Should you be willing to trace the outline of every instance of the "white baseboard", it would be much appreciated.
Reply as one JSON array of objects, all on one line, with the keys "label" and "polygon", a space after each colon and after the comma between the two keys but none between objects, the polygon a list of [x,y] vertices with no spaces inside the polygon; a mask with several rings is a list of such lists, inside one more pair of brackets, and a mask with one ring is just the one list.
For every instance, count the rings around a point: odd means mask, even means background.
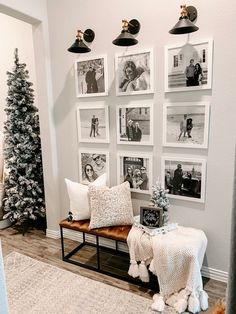
[{"label": "white baseboard", "polygon": [[[202,266],[201,272],[204,277],[212,279],[223,282],[227,282],[228,280],[228,272],[223,271],[205,266]],[[63,231],[64,237],[75,241],[82,242],[83,240],[83,236],[80,232],[68,229],[63,229]],[[109,239],[103,238],[99,238],[99,242],[101,245],[106,247],[115,249],[115,241]],[[60,230],[56,231],[47,229],[46,236],[52,238],[56,239],[60,238]],[[128,252],[128,248],[127,244],[119,242],[118,245],[119,250],[126,252]],[[88,242],[95,243],[97,238],[93,235],[87,234],[86,237],[86,241]]]},{"label": "white baseboard", "polygon": [[59,229],[58,231],[47,229],[46,230],[46,235],[47,237],[55,239],[59,239],[60,237],[60,233]]},{"label": "white baseboard", "polygon": [[201,270],[202,276],[219,281],[227,283],[228,281],[228,272],[223,271],[216,269],[204,266],[203,265]]}]

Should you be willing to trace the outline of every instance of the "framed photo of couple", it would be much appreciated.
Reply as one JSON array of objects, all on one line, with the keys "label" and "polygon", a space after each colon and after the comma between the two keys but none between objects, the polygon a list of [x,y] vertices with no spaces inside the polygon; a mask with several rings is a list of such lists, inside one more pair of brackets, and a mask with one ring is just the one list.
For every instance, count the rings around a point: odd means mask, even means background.
[{"label": "framed photo of couple", "polygon": [[78,141],[80,142],[103,143],[109,143],[109,115],[108,106],[103,102],[95,102],[97,103],[82,105],[80,104],[77,108],[77,119]]},{"label": "framed photo of couple", "polygon": [[116,96],[126,95],[145,94],[154,93],[153,79],[154,75],[153,60],[153,51],[154,50],[150,49],[140,51],[131,53],[116,54],[115,59],[116,83]]},{"label": "framed photo of couple", "polygon": [[144,153],[122,152],[118,152],[117,157],[117,184],[120,184],[124,182],[128,181],[132,192],[136,192],[141,193],[150,194],[151,189],[152,185],[152,154]]},{"label": "framed photo of couple", "polygon": [[212,89],[212,73],[213,51],[213,41],[214,40],[210,39],[202,41],[196,42],[188,42],[182,45],[168,46],[165,47],[165,92],[189,91],[193,90]]},{"label": "framed photo of couple", "polygon": [[143,102],[137,101],[139,102],[132,102],[127,105],[119,105],[116,112],[117,118],[117,144],[140,145],[153,145],[153,104],[147,101]]},{"label": "framed photo of couple", "polygon": [[184,103],[165,103],[163,109],[163,146],[176,147],[201,148],[207,148],[208,146],[209,120],[210,106],[208,102],[192,103],[182,102]]},{"label": "framed photo of couple", "polygon": [[83,149],[79,149],[79,182],[83,184],[87,185],[92,182],[94,182],[97,178],[105,173],[106,173],[107,177],[107,185],[109,185],[109,152],[104,150]]},{"label": "framed photo of couple", "polygon": [[102,56],[90,57],[79,57],[75,62],[75,73],[76,95],[78,97],[85,97],[104,96],[108,95],[108,78],[107,59],[107,55],[100,55]]},{"label": "framed photo of couple", "polygon": [[168,196],[172,198],[204,203],[205,199],[205,192],[206,170],[206,160],[204,159],[191,158],[179,157],[171,157],[163,156],[162,159],[162,170],[161,183],[164,188],[168,190]]}]

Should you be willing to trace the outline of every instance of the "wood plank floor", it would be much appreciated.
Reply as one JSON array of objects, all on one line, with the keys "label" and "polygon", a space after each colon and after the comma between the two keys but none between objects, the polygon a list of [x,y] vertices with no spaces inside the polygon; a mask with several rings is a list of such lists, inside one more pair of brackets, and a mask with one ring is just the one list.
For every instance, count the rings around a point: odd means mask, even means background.
[{"label": "wood plank floor", "polygon": [[[36,259],[67,270],[104,283],[120,288],[151,299],[154,292],[145,288],[134,285],[121,280],[116,279],[75,265],[64,262],[61,259],[61,254],[60,239],[52,239],[46,237],[43,231],[38,230],[34,230],[24,235],[18,234],[13,228],[8,228],[0,231],[0,237],[2,244],[3,256],[5,256],[13,251],[16,251]],[[225,297],[226,289],[226,284],[211,279],[203,278],[204,282],[204,288],[209,296],[209,313],[212,306],[217,300]],[[83,258],[88,260],[91,259],[92,254],[90,250],[85,250]],[[74,245],[76,243],[71,240],[66,240],[66,244],[70,246]]]}]

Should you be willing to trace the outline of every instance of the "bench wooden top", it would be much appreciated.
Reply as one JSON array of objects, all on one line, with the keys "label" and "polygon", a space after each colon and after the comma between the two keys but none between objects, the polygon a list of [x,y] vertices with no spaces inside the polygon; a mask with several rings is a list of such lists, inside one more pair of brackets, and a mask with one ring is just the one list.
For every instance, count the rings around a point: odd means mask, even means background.
[{"label": "bench wooden top", "polygon": [[65,219],[61,221],[59,225],[63,228],[69,229],[77,231],[95,235],[123,242],[126,242],[129,232],[130,231],[132,226],[130,225],[115,226],[92,229],[89,229],[89,224],[90,220],[70,221],[69,220]]}]

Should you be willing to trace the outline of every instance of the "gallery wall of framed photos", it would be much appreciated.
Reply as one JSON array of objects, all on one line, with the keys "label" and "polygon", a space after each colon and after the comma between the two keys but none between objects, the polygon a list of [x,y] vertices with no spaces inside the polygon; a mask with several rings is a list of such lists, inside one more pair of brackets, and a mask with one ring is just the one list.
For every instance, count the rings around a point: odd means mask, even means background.
[{"label": "gallery wall of framed photos", "polygon": [[[58,173],[60,188],[60,218],[67,216],[68,202],[64,177],[76,181],[80,180],[79,154],[81,150],[87,152],[93,151],[109,153],[109,183],[111,187],[117,184],[118,156],[119,152],[127,157],[140,159],[144,153],[152,155],[152,182],[159,180],[163,183],[168,170],[163,175],[162,159],[173,161],[173,166],[167,164],[173,178],[177,157],[182,167],[182,171],[190,176],[204,177],[205,193],[197,193],[193,199],[189,196],[174,194],[170,195],[170,218],[186,226],[205,229],[211,239],[207,249],[207,263],[213,268],[226,271],[230,230],[230,218],[233,190],[234,152],[236,128],[235,119],[236,110],[235,103],[235,74],[236,60],[234,54],[236,47],[233,29],[225,30],[222,23],[227,17],[234,21],[232,6],[224,6],[221,2],[197,0],[188,4],[196,6],[198,13],[197,24],[199,31],[186,35],[172,35],[168,32],[178,19],[180,2],[176,0],[170,2],[158,3],[154,0],[139,4],[134,0],[129,1],[97,2],[88,0],[82,5],[77,1],[68,2],[52,0],[48,4],[50,33],[50,41],[53,57],[51,61],[52,67],[54,104],[53,110],[57,140]],[[100,73],[107,61],[107,91],[101,75],[93,96],[84,96],[84,76],[81,86],[76,89],[75,62],[84,62],[88,68],[90,59]],[[146,68],[152,72],[153,80],[147,76],[147,84],[139,82],[141,93],[133,92],[125,81],[123,72],[116,69],[123,61],[122,55],[127,62],[130,55],[135,62],[146,63]],[[123,18],[140,20],[141,26],[140,31],[136,37],[138,44],[132,47],[118,47],[111,43],[121,31],[121,22]],[[83,55],[68,53],[67,49],[74,39],[74,30],[90,28],[95,31],[95,40],[89,45],[91,52]],[[190,63],[190,59],[194,59],[194,67],[198,62],[202,67],[203,79],[195,86],[191,80],[187,84],[184,74],[185,69]],[[138,123],[144,134],[140,141],[128,141],[125,122],[128,118]],[[101,143],[98,137],[90,138],[88,121],[92,119],[93,110],[100,120],[101,126]],[[150,194],[132,191],[133,206],[135,213],[139,213],[140,207],[144,202],[149,202]],[[191,137],[180,131],[180,123],[186,113],[186,119],[192,119]],[[85,122],[78,131],[77,120],[82,118]],[[145,90],[145,85],[150,87],[150,93],[143,93],[141,88]],[[106,106],[108,111],[109,129],[106,122]],[[188,165],[189,160],[193,162],[194,167]],[[200,159],[200,171],[196,171]],[[198,195],[204,195],[204,202]],[[105,107],[97,108],[98,103]],[[53,217],[49,216],[49,220],[53,222]],[[126,168],[128,160],[124,159]],[[81,17],[78,22],[78,11]],[[224,236],[218,231],[223,230]],[[130,153],[141,156],[131,156]]]},{"label": "gallery wall of framed photos", "polygon": [[[154,178],[159,177],[161,186],[169,190],[168,195],[172,198],[188,201],[195,201],[204,203],[205,199],[206,173],[206,158],[198,161],[198,149],[208,149],[208,142],[210,111],[210,102],[169,102],[163,103],[162,135],[163,141],[163,147],[176,148],[180,151],[184,148],[191,148],[196,152],[192,158],[188,158],[188,154],[183,149],[183,156],[163,156],[159,173],[153,173],[152,163],[154,146],[153,137],[153,127],[155,119],[153,109],[152,95],[145,101],[140,99],[133,101],[133,96],[146,95],[154,94],[154,59],[153,48],[136,50],[130,49],[125,53],[118,53],[114,56],[115,88],[117,100],[115,116],[117,144],[117,176],[116,180],[117,184],[128,181],[132,192],[150,195],[152,187],[155,183]],[[91,97],[93,101],[77,105],[77,112],[78,142],[98,144],[109,143],[110,125],[109,109],[111,105],[100,102],[94,97],[108,95],[108,82],[107,55],[81,58],[75,61],[75,71],[76,93],[77,97]],[[180,91],[184,92],[211,89],[212,85],[212,55],[213,40],[209,39],[196,42],[189,42],[174,46],[165,46],[165,92],[175,92]],[[83,153],[79,152],[79,177],[82,182],[89,181],[86,173],[88,164],[90,168],[90,183],[103,173],[96,173],[96,163],[91,152],[85,162]],[[106,166],[103,170],[108,172],[109,158],[108,153],[99,157]],[[120,151],[120,147],[133,147],[132,151]],[[149,146],[149,155],[144,157],[145,146]],[[118,101],[119,96],[127,96],[122,102]],[[161,138],[161,133],[155,136]]]}]

